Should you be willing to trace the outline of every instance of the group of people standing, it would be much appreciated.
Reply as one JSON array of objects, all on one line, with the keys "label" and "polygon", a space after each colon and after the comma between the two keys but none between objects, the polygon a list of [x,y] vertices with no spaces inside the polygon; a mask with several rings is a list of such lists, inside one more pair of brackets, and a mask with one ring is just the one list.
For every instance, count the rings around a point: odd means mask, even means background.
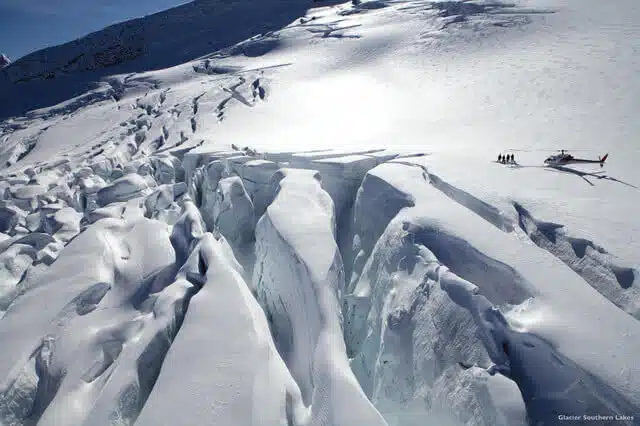
[{"label": "group of people standing", "polygon": [[498,157],[498,162],[503,164],[507,164],[512,163],[510,164],[515,164],[515,161],[514,154],[499,154]]}]

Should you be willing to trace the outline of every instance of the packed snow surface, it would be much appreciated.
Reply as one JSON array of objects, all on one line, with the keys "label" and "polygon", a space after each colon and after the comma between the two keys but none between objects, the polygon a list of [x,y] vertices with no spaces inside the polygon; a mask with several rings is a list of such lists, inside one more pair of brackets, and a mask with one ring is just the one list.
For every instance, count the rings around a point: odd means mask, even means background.
[{"label": "packed snow surface", "polygon": [[[614,5],[597,0],[517,0],[511,3],[481,1],[371,0],[344,2],[197,0],[164,12],[112,26],[64,45],[39,51],[11,63],[0,61],[0,426],[75,425],[499,426],[577,424],[640,425],[640,188],[638,132],[640,50],[640,2],[620,0]],[[563,148],[577,158],[595,160],[609,153],[605,164],[544,165],[543,160]],[[498,154],[514,154],[515,162],[498,163]]]}]

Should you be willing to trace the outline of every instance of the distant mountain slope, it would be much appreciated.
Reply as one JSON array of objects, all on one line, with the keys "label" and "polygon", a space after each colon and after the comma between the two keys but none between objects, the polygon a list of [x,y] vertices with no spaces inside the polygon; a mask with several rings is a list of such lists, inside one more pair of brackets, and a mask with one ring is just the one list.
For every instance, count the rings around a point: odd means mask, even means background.
[{"label": "distant mountain slope", "polygon": [[[333,1],[313,2],[306,0],[266,0],[258,2],[247,0],[197,0],[165,11],[113,25],[68,43],[34,52],[14,62],[0,72],[0,92],[13,102],[0,102],[0,119],[23,114],[27,111],[53,105],[84,92],[94,82],[106,75],[154,70],[174,66],[244,40],[254,35],[276,30],[285,26],[297,18],[304,15],[307,9],[316,5],[325,5],[338,2]],[[74,80],[55,85],[55,92],[37,81],[61,78],[74,73]]]},{"label": "distant mountain slope", "polygon": [[266,0],[258,3],[247,0],[234,1],[222,0],[199,0],[148,16],[119,23],[105,28],[68,43],[34,52],[16,61],[5,71],[11,83],[36,79],[54,78],[59,75],[80,71],[92,71],[127,63],[135,59],[139,59],[134,66],[136,71],[170,67],[263,32],[280,28],[302,15],[312,4],[307,0]]}]

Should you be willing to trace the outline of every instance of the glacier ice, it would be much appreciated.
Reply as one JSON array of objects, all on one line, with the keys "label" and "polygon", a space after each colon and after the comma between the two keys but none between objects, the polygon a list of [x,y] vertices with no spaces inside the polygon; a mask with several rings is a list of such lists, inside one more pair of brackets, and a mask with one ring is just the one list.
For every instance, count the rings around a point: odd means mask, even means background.
[{"label": "glacier ice", "polygon": [[[574,179],[532,166],[542,139],[584,145],[592,138],[614,145],[634,132],[616,109],[591,109],[620,96],[622,111],[632,111],[633,86],[608,87],[589,103],[573,73],[587,72],[597,76],[589,85],[602,89],[604,80],[626,81],[633,72],[600,68],[606,61],[581,62],[605,51],[624,57],[626,44],[616,31],[592,32],[595,7],[604,20],[627,26],[633,19],[591,0],[581,10],[590,22],[576,22],[572,3],[544,15],[512,5],[366,1],[308,10],[306,2],[221,2],[200,0],[170,11],[106,29],[70,44],[30,55],[0,71],[0,91],[12,100],[0,104],[0,342],[0,425],[216,424],[279,425],[503,426],[554,423],[558,414],[639,412],[637,294],[633,210],[633,155],[617,156],[616,171]],[[522,165],[506,168],[484,160],[486,150],[509,139],[529,147],[519,153]],[[589,121],[570,119],[577,110],[611,133],[583,132]],[[572,39],[592,47],[584,58],[574,49],[555,54]],[[499,38],[536,21],[530,28],[546,30],[506,40]],[[237,18],[245,22],[219,38],[221,26]],[[482,49],[456,50],[476,39],[482,40]],[[503,77],[496,87],[483,66]],[[533,99],[520,88],[535,80]],[[548,86],[549,74],[564,87]],[[510,121],[514,111],[528,120]],[[379,142],[394,149],[373,148]]]},{"label": "glacier ice", "polygon": [[[386,424],[364,394],[349,367],[342,331],[340,300],[345,285],[341,258],[335,239],[335,221],[332,199],[322,188],[313,171],[292,170],[285,173],[278,184],[275,198],[256,226],[256,265],[253,280],[259,298],[264,304],[278,350],[299,386],[305,404],[311,404],[311,424],[349,425],[354,424]],[[290,220],[290,205],[296,206],[304,213],[294,221]],[[306,243],[311,238],[314,244]]]}]

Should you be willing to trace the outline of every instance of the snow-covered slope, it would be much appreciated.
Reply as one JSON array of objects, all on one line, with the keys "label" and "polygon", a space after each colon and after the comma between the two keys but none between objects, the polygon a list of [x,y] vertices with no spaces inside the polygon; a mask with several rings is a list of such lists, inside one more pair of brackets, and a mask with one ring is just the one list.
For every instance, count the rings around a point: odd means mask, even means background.
[{"label": "snow-covered slope", "polygon": [[[631,112],[639,109],[638,6],[633,0],[622,0],[614,7],[599,1],[518,0],[515,4],[473,1],[363,1],[344,4],[199,0],[162,13],[116,25],[76,41],[29,55],[4,68],[0,81],[0,284],[0,425],[399,425],[551,425],[575,422],[632,426],[640,423],[640,245],[638,147],[632,142],[640,129]],[[562,147],[586,159],[610,152],[603,169],[587,165],[547,168],[541,160]],[[514,153],[518,164],[497,164],[498,153]]]},{"label": "snow-covered slope", "polygon": [[[269,0],[260,2],[215,0],[197,0],[145,17],[116,24],[65,44],[40,50],[20,58],[0,72],[0,90],[14,99],[10,103],[0,102],[0,118],[22,113],[35,108],[52,105],[83,93],[93,86],[94,82],[106,76],[122,73],[129,74],[174,66],[235,44],[258,34],[267,34],[281,28],[305,13],[309,6],[308,0]],[[259,56],[277,47],[279,43],[277,39],[268,39],[261,42],[237,47],[238,53],[250,56]],[[121,85],[110,86],[104,82],[105,97],[117,96],[122,89]],[[57,80],[57,84],[48,84],[42,80]],[[18,89],[13,83],[22,83]]]}]

